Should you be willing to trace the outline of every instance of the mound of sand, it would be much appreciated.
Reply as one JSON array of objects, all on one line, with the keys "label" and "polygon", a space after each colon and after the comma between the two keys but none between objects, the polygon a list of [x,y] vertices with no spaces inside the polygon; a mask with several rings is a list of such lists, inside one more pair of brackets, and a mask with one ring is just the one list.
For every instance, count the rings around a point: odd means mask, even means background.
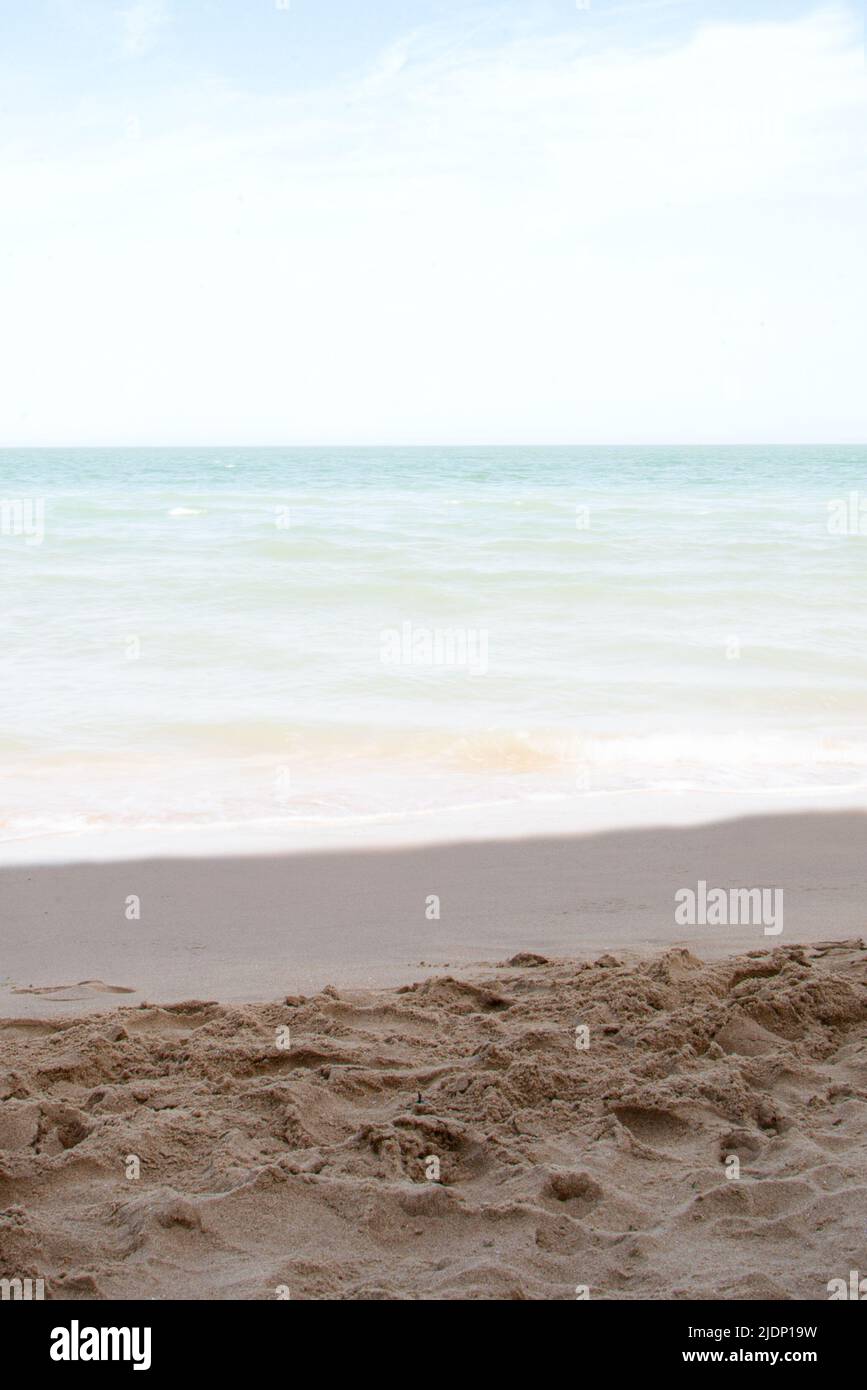
[{"label": "mound of sand", "polygon": [[43,1279],[50,1298],[570,1299],[584,1285],[592,1298],[827,1298],[827,1282],[864,1264],[863,1224],[867,1203],[867,950],[852,941],[763,951],[705,965],[682,949],[646,961],[604,956],[592,965],[525,954],[462,979],[440,977],[401,990],[324,992],[278,1005],[231,1007],[205,1003],[120,1009],[98,1017],[0,1022],[0,1275]]}]

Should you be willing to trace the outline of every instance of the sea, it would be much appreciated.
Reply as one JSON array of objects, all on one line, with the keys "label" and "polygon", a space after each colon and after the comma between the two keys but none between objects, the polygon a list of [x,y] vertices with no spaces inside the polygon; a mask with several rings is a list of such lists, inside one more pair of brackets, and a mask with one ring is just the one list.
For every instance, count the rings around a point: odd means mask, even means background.
[{"label": "sea", "polygon": [[710,807],[817,799],[830,807],[867,792],[867,455],[863,446],[769,447],[61,448],[0,450],[0,584],[3,618],[0,652],[0,842],[7,857],[31,841],[67,846],[117,830],[142,835],[212,829],[287,846],[318,828],[417,827],[420,835],[470,820],[481,831],[504,815],[519,833],[576,825],[600,797],[616,817],[647,795]]}]

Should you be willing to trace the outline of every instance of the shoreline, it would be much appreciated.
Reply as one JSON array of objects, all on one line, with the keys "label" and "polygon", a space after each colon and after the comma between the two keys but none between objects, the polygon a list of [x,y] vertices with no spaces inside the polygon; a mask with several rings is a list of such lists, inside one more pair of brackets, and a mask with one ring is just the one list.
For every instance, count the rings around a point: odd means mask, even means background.
[{"label": "shoreline", "polygon": [[42,831],[0,839],[0,868],[193,857],[282,855],[363,849],[385,850],[490,840],[521,840],[542,835],[561,837],[646,828],[699,826],[759,815],[849,812],[867,812],[867,787],[842,787],[710,790],[687,787],[664,790],[637,788],[586,794],[572,799],[558,794],[432,807],[426,810],[336,818],[263,818],[194,825],[166,823],[135,827],[108,825],[64,832]]},{"label": "shoreline", "polygon": [[[429,974],[505,959],[522,950],[579,958],[615,949],[640,955],[668,946],[687,947],[703,959],[769,946],[861,936],[867,895],[867,813],[831,811],[754,816],[705,824],[654,826],[569,835],[271,855],[148,859],[0,867],[0,901],[4,903],[0,1017],[53,1018],[65,1010],[80,1014],[158,999],[169,1004],[196,998],[248,1004],[337,985],[342,988],[398,986]],[[684,926],[675,921],[675,894],[702,881],[725,888],[781,889],[786,902],[783,933],[769,937],[760,925]],[[432,898],[438,898],[438,916],[430,916]]]}]

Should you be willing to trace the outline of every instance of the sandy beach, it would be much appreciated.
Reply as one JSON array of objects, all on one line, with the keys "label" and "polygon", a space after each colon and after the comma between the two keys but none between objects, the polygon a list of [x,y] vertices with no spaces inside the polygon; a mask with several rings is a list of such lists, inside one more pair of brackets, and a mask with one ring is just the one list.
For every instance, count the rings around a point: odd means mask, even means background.
[{"label": "sandy beach", "polygon": [[522,953],[496,966],[446,974],[392,990],[327,989],[269,1004],[236,1006],[196,1002],[122,1009],[98,1017],[4,1020],[0,1032],[0,1267],[43,1282],[50,1299],[718,1299],[827,1299],[829,1280],[846,1277],[862,1258],[867,1128],[867,948],[857,940],[757,949],[704,964],[680,947],[639,960],[613,950],[590,962]]},{"label": "sandy beach", "polygon": [[[46,1298],[421,1299],[721,1298],[826,1299],[828,1281],[857,1267],[862,1250],[867,1130],[867,949],[862,938],[867,870],[863,816],[813,814],[547,839],[332,854],[3,868],[0,880],[7,916],[0,1031],[0,1272],[45,1281]],[[769,937],[760,925],[683,927],[674,920],[675,892],[696,882],[777,885],[786,894],[783,932]],[[135,893],[142,915],[128,921],[124,904]],[[436,894],[440,918],[426,915]]]},{"label": "sandy beach", "polygon": [[[0,868],[4,931],[0,971],[0,1017],[48,1017],[147,1002],[176,1003],[193,997],[228,1003],[262,1002],[325,987],[383,987],[408,983],[435,972],[501,960],[525,949],[586,959],[609,949],[647,952],[679,944],[708,960],[742,950],[858,935],[864,930],[867,895],[867,814],[816,812],[743,818],[706,825],[613,830],[595,834],[326,853],[206,857]],[[767,937],[759,924],[684,926],[675,920],[675,894],[703,880],[710,885],[773,887],[783,892],[785,911],[781,934]]]}]

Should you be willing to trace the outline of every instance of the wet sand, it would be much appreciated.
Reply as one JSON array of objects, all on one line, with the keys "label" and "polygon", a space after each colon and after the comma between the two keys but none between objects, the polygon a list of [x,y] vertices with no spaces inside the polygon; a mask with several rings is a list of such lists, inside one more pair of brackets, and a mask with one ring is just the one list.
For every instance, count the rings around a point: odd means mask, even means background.
[{"label": "wet sand", "polygon": [[[645,828],[561,837],[246,857],[180,858],[0,868],[0,1017],[51,1017],[150,1001],[169,1003],[195,998],[231,1003],[265,1001],[325,987],[384,987],[423,978],[426,974],[504,959],[522,949],[586,959],[604,950],[650,951],[681,944],[707,960],[744,949],[859,935],[867,924],[867,814],[849,811],[764,815],[700,826]],[[761,925],[688,926],[675,921],[675,893],[701,880],[710,886],[780,888],[784,895],[784,931],[767,937]]]}]

